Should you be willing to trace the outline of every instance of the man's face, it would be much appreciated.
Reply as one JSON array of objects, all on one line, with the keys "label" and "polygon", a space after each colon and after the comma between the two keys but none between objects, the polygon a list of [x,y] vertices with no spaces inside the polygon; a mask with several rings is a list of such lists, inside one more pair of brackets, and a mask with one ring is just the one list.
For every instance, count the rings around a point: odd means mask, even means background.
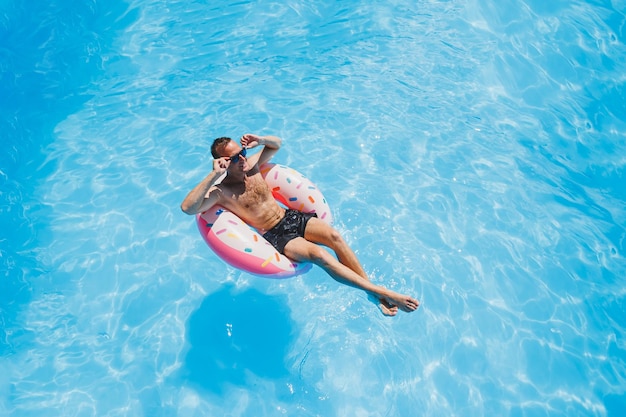
[{"label": "man's face", "polygon": [[236,142],[231,140],[227,144],[223,146],[219,153],[223,157],[229,158],[231,162],[229,166],[228,170],[233,170],[246,172],[250,169],[246,155],[246,149],[244,149]]}]

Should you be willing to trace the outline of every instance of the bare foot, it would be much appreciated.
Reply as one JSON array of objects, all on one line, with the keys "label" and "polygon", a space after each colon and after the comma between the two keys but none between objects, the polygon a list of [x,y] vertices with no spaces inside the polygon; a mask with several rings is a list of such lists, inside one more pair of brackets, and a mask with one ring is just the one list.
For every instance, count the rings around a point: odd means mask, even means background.
[{"label": "bare foot", "polygon": [[383,314],[387,316],[394,316],[397,314],[398,310],[398,306],[390,303],[385,299],[381,298],[377,301],[379,301],[379,307],[380,307]]},{"label": "bare foot", "polygon": [[387,316],[395,316],[400,309],[406,312],[411,312],[416,310],[419,306],[419,301],[409,296],[393,292],[390,291],[389,295],[385,297],[377,298],[374,296],[370,298],[375,302],[378,301],[378,304],[383,314]]},{"label": "bare foot", "polygon": [[[396,312],[398,308],[406,312],[412,312],[416,310],[419,306],[419,301],[407,295],[403,295],[395,292],[390,292],[392,293],[385,298],[386,304],[396,307]],[[382,303],[383,298],[380,302]]]}]

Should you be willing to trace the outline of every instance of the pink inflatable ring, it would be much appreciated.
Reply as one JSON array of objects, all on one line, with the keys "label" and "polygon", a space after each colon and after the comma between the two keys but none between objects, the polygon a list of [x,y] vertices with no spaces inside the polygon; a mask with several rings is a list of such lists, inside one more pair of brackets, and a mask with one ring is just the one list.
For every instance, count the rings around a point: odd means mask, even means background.
[{"label": "pink inflatable ring", "polygon": [[[280,253],[255,230],[233,213],[219,205],[215,205],[204,212],[196,216],[198,228],[208,246],[222,259],[232,266],[256,275],[274,278],[286,278],[305,273],[311,268],[311,264],[294,262]],[[261,173],[276,200],[286,207],[309,213],[316,213],[318,218],[332,225],[332,215],[329,207],[323,195],[312,182],[294,169],[278,164],[266,163],[260,167]]]}]

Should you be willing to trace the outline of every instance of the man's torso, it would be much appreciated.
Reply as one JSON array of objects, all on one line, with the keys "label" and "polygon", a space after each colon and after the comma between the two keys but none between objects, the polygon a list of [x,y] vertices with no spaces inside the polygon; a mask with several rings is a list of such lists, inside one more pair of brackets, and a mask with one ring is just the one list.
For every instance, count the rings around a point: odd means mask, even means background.
[{"label": "man's torso", "polygon": [[231,182],[227,181],[217,186],[222,192],[222,196],[219,203],[239,216],[248,224],[263,233],[275,226],[282,219],[285,210],[276,203],[268,186],[259,171],[257,169],[246,175],[245,180],[240,182]]}]

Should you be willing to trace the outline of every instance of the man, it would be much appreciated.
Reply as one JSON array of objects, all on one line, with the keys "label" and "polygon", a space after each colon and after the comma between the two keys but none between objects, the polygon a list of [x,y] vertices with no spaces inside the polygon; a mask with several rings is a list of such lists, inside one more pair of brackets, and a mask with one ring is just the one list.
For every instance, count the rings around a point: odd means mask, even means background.
[{"label": "man", "polygon": [[[260,136],[252,134],[244,134],[241,139],[241,146],[229,138],[224,137],[216,139],[212,144],[211,151],[214,158],[213,171],[190,192],[181,204],[182,211],[191,215],[203,212],[215,204],[219,204],[236,214],[249,225],[255,228],[280,252],[289,258],[299,262],[311,262],[321,267],[336,281],[362,290],[378,298],[383,315],[395,316],[399,309],[408,312],[415,311],[419,305],[418,300],[371,283],[355,254],[335,229],[313,215],[285,209],[276,202],[262,176],[258,167],[271,159],[281,146],[281,139],[275,136]],[[262,151],[251,156],[247,156],[247,149],[263,146]],[[215,183],[225,171],[227,174],[220,184]],[[335,252],[336,258],[320,245],[326,246]]]}]

